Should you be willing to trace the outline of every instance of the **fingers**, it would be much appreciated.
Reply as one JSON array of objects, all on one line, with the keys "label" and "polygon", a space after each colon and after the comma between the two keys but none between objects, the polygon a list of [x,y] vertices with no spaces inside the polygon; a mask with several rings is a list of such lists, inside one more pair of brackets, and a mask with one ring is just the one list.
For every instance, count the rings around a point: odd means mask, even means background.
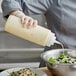
[{"label": "fingers", "polygon": [[38,26],[38,24],[37,20],[34,20],[33,18],[26,16],[21,18],[21,22],[23,26],[23,27],[30,28],[34,28],[37,24]]},{"label": "fingers", "polygon": [[24,24],[24,17],[21,17],[21,23]]},{"label": "fingers", "polygon": [[38,26],[38,24],[37,20],[34,20],[33,26],[36,27],[37,24]]}]

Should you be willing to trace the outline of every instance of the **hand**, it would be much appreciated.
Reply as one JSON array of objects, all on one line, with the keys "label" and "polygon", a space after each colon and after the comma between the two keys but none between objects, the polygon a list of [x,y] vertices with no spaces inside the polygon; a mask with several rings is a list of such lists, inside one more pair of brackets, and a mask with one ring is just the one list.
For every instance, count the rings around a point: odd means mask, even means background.
[{"label": "hand", "polygon": [[37,24],[38,26],[37,20],[35,20],[31,17],[25,15],[22,11],[18,10],[10,12],[9,16],[10,15],[14,15],[20,18],[21,20],[21,24],[22,22],[23,27],[30,28],[34,28]]},{"label": "hand", "polygon": [[24,27],[29,28],[27,29],[32,28],[36,27],[37,24],[38,26],[37,20],[35,20],[32,18],[28,16],[22,16],[21,18],[21,22],[23,26]]}]

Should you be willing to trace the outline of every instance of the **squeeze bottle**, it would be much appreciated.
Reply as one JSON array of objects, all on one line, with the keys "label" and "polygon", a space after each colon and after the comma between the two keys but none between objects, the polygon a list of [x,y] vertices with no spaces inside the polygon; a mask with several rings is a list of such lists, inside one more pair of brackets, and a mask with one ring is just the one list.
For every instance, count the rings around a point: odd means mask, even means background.
[{"label": "squeeze bottle", "polygon": [[10,33],[19,37],[32,42],[42,46],[49,46],[54,44],[55,43],[59,43],[57,44],[61,43],[59,42],[54,39],[51,40],[51,34],[50,36],[51,31],[50,30],[38,25],[36,27],[32,28],[29,29],[25,27],[26,28],[23,28],[21,23],[20,18],[19,18],[15,16],[11,15],[11,17],[10,15],[6,22],[5,27],[5,31],[9,32]]}]

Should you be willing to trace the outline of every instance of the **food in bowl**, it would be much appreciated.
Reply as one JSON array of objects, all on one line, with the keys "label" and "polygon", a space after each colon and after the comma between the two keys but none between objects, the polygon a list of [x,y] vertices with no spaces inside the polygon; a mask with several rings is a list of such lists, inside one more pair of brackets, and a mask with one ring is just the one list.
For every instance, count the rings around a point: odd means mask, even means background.
[{"label": "food in bowl", "polygon": [[68,64],[66,63],[72,64],[76,64],[76,58],[72,57],[68,54],[63,53],[61,54],[56,58],[50,57],[48,61],[51,63],[55,63],[59,64],[60,63],[65,64],[63,63]]},{"label": "food in bowl", "polygon": [[10,72],[8,76],[40,76],[38,74],[31,71],[31,69],[27,68],[25,69],[21,69],[17,71],[11,73]]}]

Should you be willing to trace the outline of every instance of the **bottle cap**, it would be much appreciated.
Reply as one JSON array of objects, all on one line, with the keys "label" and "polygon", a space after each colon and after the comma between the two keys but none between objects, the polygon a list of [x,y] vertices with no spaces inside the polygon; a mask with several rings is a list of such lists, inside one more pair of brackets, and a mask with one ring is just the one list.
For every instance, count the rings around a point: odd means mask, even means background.
[{"label": "bottle cap", "polygon": [[55,44],[53,43],[56,43],[62,46],[63,47],[62,43],[60,43],[60,42],[56,40],[56,37],[52,37],[50,33],[49,33],[47,37],[47,41],[46,46],[50,47],[50,46]]}]

